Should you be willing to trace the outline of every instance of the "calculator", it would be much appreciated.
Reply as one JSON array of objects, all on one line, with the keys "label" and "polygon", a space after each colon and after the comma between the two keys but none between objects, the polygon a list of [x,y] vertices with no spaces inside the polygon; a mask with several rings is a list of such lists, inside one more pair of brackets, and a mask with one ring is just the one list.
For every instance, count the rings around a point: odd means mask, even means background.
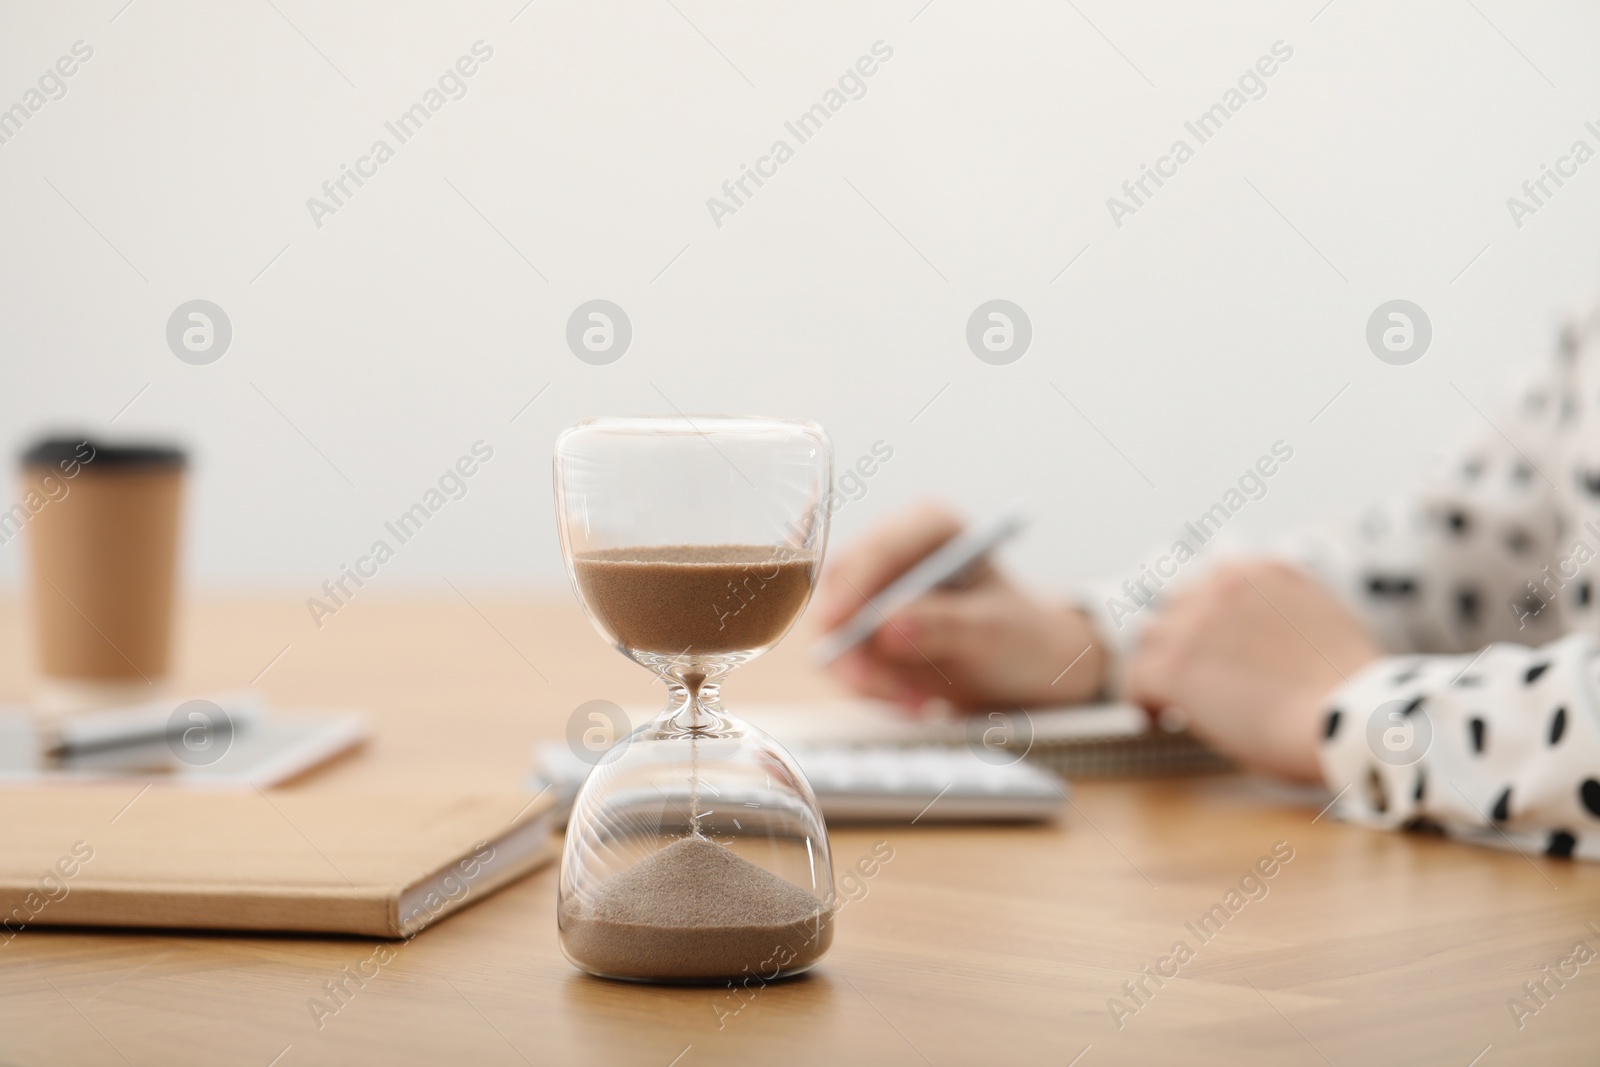
[{"label": "calculator", "polygon": [[[808,744],[790,749],[809,781],[830,824],[859,823],[929,824],[939,823],[1043,821],[1056,817],[1068,802],[1068,784],[1035,764],[996,753],[989,762],[965,748],[941,745]],[[527,783],[536,792],[547,788],[555,792],[563,809],[570,807],[591,766],[560,742],[544,742],[534,748],[535,767]]]}]

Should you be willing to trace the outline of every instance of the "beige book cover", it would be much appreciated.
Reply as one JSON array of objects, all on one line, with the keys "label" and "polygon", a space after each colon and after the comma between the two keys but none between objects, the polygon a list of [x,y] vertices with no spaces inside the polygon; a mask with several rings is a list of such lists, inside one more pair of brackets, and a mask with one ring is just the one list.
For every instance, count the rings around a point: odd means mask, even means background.
[{"label": "beige book cover", "polygon": [[492,893],[552,858],[550,796],[531,799],[525,794],[442,795],[308,790],[207,793],[176,789],[99,786],[0,790],[0,943],[36,925],[78,925],[337,933],[402,938]]}]

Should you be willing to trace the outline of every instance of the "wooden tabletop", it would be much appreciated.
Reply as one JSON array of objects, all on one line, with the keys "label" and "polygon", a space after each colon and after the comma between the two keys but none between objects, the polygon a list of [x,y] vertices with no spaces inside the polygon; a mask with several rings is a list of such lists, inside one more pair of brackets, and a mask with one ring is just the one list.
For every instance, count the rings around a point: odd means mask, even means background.
[{"label": "wooden tabletop", "polygon": [[[626,985],[584,977],[563,959],[556,942],[553,866],[394,948],[393,958],[320,1028],[307,1000],[374,953],[374,943],[354,939],[29,930],[0,946],[0,1064],[208,1064],[246,1067],[418,1063],[677,1065],[807,1063],[858,1064],[1432,1064],[1593,1063],[1600,1059],[1600,963],[1573,960],[1579,941],[1600,953],[1600,868],[1352,827],[1318,816],[1319,800],[1242,776],[1173,781],[1081,783],[1060,825],[1029,828],[888,827],[834,832],[831,849],[840,870],[885,842],[894,854],[839,917],[834,947],[809,977],[747,991]],[[198,689],[254,683],[280,707],[365,708],[377,733],[368,749],[293,787],[516,785],[535,739],[559,737],[573,708],[594,697],[629,705],[654,699],[650,677],[602,645],[568,598],[518,598],[462,587],[466,595],[397,601],[370,590],[317,628],[294,595],[209,601],[185,609],[180,679]],[[725,702],[817,697],[833,691],[804,665],[805,633],[729,679]],[[30,685],[20,604],[0,612],[0,696],[25,696]],[[1523,984],[1543,980],[1542,1005]]]}]

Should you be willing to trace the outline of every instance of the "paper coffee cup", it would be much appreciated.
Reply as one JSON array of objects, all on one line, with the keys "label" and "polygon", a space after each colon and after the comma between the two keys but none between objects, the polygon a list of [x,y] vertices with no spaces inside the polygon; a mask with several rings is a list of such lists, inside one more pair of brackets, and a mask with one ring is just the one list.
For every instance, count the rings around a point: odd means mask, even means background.
[{"label": "paper coffee cup", "polygon": [[0,514],[0,540],[25,530],[29,548],[36,645],[47,693],[83,705],[115,702],[134,694],[151,695],[169,672],[184,454],[176,448],[159,445],[109,445],[82,438],[43,439],[22,455],[21,501]]}]

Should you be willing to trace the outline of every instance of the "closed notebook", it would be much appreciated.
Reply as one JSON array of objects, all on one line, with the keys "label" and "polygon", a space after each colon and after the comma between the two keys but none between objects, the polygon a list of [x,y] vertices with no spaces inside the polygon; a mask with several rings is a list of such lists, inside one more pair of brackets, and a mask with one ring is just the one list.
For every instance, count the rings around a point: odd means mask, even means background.
[{"label": "closed notebook", "polygon": [[79,925],[333,933],[402,938],[492,893],[551,859],[551,798],[512,793],[454,795],[347,793],[326,790],[208,794],[156,788],[138,794],[128,787],[0,789],[0,944],[32,925]]}]

